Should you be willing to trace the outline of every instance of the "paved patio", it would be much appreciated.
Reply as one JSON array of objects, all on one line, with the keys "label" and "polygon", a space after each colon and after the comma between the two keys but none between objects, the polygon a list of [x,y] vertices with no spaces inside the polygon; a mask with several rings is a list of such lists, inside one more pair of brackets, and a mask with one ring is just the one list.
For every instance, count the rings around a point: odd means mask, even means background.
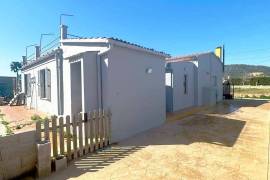
[{"label": "paved patio", "polygon": [[269,139],[270,103],[266,101],[242,100],[235,100],[222,103],[212,108],[197,112],[180,120],[170,121],[159,127],[140,134],[96,154],[86,156],[72,163],[66,170],[55,173],[47,179],[136,179],[261,179],[259,180],[267,179],[269,167],[268,156],[269,158]]}]

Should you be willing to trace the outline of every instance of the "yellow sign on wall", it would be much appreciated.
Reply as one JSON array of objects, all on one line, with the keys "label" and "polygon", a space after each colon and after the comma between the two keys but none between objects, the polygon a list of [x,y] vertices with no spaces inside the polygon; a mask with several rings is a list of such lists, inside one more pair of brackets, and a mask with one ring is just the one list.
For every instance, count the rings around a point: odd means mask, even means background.
[{"label": "yellow sign on wall", "polygon": [[216,56],[220,58],[221,60],[222,52],[222,47],[217,47],[215,50],[215,52]]}]

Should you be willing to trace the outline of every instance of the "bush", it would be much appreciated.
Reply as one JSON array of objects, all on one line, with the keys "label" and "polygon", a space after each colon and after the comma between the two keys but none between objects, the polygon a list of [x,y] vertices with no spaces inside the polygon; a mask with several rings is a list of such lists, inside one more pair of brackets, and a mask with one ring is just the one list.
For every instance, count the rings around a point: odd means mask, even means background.
[{"label": "bush", "polygon": [[6,126],[10,123],[6,121],[2,121],[1,123]]},{"label": "bush", "polygon": [[35,114],[32,116],[31,115],[31,120],[35,121],[42,120],[42,119],[39,115]]},{"label": "bush", "polygon": [[260,98],[263,99],[270,99],[270,96],[261,95]]},{"label": "bush", "polygon": [[248,98],[249,98],[249,95],[246,95],[243,97]]}]

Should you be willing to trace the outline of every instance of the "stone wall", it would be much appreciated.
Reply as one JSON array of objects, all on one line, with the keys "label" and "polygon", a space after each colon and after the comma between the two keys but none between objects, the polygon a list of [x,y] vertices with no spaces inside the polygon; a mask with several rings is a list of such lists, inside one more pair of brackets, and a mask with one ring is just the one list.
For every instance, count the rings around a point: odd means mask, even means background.
[{"label": "stone wall", "polygon": [[37,161],[36,144],[36,135],[35,131],[28,131],[30,132],[26,132],[8,136],[2,137],[0,137],[0,180],[13,178],[21,175],[35,169],[36,161]]}]

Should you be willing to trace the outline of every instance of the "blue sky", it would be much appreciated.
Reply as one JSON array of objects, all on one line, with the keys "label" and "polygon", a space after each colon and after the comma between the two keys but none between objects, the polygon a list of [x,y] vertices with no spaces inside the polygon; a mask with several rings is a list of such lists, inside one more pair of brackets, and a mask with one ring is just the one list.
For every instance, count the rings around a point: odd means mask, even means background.
[{"label": "blue sky", "polygon": [[[54,33],[57,37],[59,30],[59,14],[64,13],[74,14],[74,17],[68,17],[63,20],[69,27],[69,33],[81,36],[92,37],[100,36],[104,37],[116,37],[148,47],[167,52],[172,55],[179,55],[212,50],[221,44],[225,44],[226,52],[226,63],[231,64],[247,64],[270,65],[270,0],[264,0],[257,1],[253,0],[224,0],[217,1],[205,0],[201,1],[197,0],[185,0],[187,1],[173,0],[168,1],[162,0],[138,0],[134,1],[118,0],[110,1],[102,0],[65,0],[59,1],[48,0],[44,1],[38,0],[2,0],[0,7],[0,75],[16,75],[9,70],[9,62],[21,60],[21,56],[25,54],[25,46],[35,43],[39,43],[40,33]],[[50,36],[46,36],[43,42],[44,46],[56,37]],[[29,54],[34,50],[29,49]]]}]

